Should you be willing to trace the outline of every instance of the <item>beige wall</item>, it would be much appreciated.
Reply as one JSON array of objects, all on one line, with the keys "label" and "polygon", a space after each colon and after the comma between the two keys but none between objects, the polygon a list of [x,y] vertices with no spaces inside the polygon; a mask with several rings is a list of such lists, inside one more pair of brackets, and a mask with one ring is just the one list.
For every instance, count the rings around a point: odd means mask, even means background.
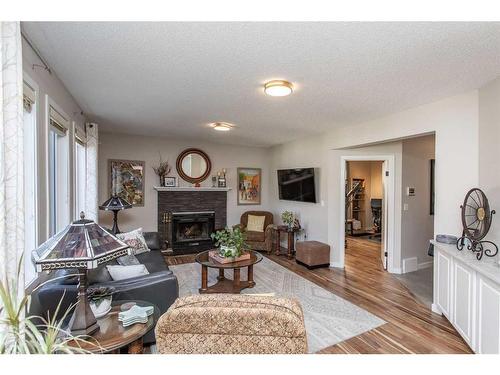
[{"label": "beige wall", "polygon": [[[228,192],[228,225],[238,224],[242,213],[247,210],[261,210],[269,207],[269,186],[268,149],[262,148],[235,146],[158,137],[152,137],[100,132],[99,138],[99,203],[103,202],[109,197],[108,180],[108,159],[145,160],[145,207],[136,207],[119,213],[119,225],[121,230],[129,230],[140,227],[147,231],[157,231],[157,192],[152,188],[159,185],[159,179],[152,169],[158,162],[160,151],[163,160],[168,160],[172,166],[171,176],[177,176],[180,186],[193,186],[178,177],[175,166],[176,159],[180,152],[187,148],[195,147],[205,151],[211,159],[212,165],[211,176],[200,185],[205,186],[212,186],[211,177],[223,168],[227,168],[227,184],[232,190]],[[261,205],[243,206],[237,206],[237,167],[253,167],[262,169]],[[112,222],[111,213],[99,211],[99,223],[110,226]]]},{"label": "beige wall", "polygon": [[[37,152],[38,156],[38,182],[37,186],[39,199],[37,203],[38,215],[38,242],[42,244],[48,237],[48,212],[47,199],[48,201],[47,150],[48,139],[47,102],[48,98],[58,105],[75,125],[84,130],[85,117],[81,113],[81,109],[53,71],[51,74],[42,67],[38,66],[33,69],[33,64],[41,65],[42,63],[29,46],[23,39],[22,47],[24,79],[27,81],[34,82],[37,97],[36,110],[37,112],[38,148]],[[70,141],[70,171],[69,175],[72,176],[73,172],[73,145]],[[73,185],[70,181],[70,202],[73,202]],[[73,134],[70,130],[69,136],[72,140]]]},{"label": "beige wall", "polygon": [[[340,239],[340,206],[340,157],[356,151],[345,149],[432,133],[436,134],[436,199],[434,231],[438,233],[461,234],[460,215],[456,212],[469,188],[478,185],[478,91],[472,91],[357,125],[338,128],[320,136],[315,136],[273,147],[270,158],[272,175],[277,168],[312,166],[320,167],[320,198],[322,202],[315,205],[300,205],[277,200],[277,187],[272,185],[271,198],[274,210],[278,212],[289,207],[299,212],[303,222],[307,225],[310,239],[328,242],[332,246],[331,261],[333,266],[341,265],[343,249]],[[399,141],[399,150],[392,150],[392,154],[396,156],[396,190],[395,195],[396,223],[395,244],[396,248],[392,264],[388,266],[395,272],[401,272],[401,174],[401,161],[402,145]],[[380,145],[381,149],[366,149],[361,152],[367,153],[391,154]]]},{"label": "beige wall", "polygon": [[[500,247],[500,165],[499,167],[500,158],[500,78],[497,79],[479,90],[479,96],[479,186],[485,193],[489,201],[490,207],[498,212],[493,218],[492,225],[486,239],[494,242]],[[497,260],[500,260],[500,256],[497,256]]]},{"label": "beige wall", "polygon": [[[432,262],[432,258],[427,255],[429,240],[434,237],[434,216],[430,214],[430,160],[435,158],[435,138],[434,135],[409,139],[403,141],[402,168],[402,201],[403,205],[402,218],[401,250],[403,259],[416,257],[418,264],[422,267]],[[415,196],[407,196],[407,187],[415,187]],[[408,209],[404,210],[405,203]]]}]

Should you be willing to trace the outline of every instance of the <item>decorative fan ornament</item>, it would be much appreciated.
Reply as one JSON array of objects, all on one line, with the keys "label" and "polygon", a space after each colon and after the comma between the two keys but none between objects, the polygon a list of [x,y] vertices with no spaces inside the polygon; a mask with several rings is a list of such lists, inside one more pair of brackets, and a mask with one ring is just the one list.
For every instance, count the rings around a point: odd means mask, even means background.
[{"label": "decorative fan ornament", "polygon": [[464,247],[476,254],[476,259],[481,260],[484,255],[491,257],[495,256],[498,252],[498,246],[490,241],[484,241],[483,239],[487,234],[491,226],[492,219],[492,215],[496,213],[495,210],[490,210],[488,199],[482,190],[475,188],[466,193],[463,205],[461,205],[461,217],[463,228],[463,233],[457,242],[457,249],[462,251]]}]

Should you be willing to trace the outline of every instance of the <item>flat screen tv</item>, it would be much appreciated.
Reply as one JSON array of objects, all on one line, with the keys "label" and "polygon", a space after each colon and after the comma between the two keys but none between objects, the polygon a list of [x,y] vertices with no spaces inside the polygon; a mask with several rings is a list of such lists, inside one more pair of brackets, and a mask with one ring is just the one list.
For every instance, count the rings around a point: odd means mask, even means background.
[{"label": "flat screen tv", "polygon": [[278,170],[279,199],[284,200],[298,201],[305,202],[316,203],[315,180],[314,168],[303,168],[299,169],[294,169]]}]

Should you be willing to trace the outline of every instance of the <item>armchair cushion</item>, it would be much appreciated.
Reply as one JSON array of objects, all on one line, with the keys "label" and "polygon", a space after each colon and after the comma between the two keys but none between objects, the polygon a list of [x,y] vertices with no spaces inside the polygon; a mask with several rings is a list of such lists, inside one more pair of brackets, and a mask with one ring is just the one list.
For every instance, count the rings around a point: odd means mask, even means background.
[{"label": "armchair cushion", "polygon": [[264,225],[266,217],[262,215],[263,216],[252,215],[248,215],[247,225],[247,229],[248,231],[257,232],[264,232]]}]

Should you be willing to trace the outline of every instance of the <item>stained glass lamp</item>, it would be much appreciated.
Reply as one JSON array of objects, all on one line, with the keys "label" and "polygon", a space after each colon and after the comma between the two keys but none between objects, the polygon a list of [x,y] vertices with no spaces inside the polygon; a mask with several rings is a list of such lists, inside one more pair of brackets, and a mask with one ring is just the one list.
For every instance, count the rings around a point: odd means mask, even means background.
[{"label": "stained glass lamp", "polygon": [[118,211],[131,208],[133,206],[122,198],[116,195],[113,195],[101,205],[100,204],[99,209],[103,210],[112,211],[114,216],[113,217],[113,226],[112,230],[113,234],[120,233],[117,222],[117,217]]},{"label": "stained glass lamp", "polygon": [[32,256],[37,272],[50,271],[61,269],[77,269],[79,274],[78,295],[78,301],[68,327],[74,335],[90,335],[99,328],[94,315],[87,300],[87,289],[88,285],[87,270],[96,268],[102,264],[124,255],[127,255],[129,246],[91,220],[86,220],[83,211],[80,215],[81,219],[74,222],[42,244],[39,248],[33,251]]}]

